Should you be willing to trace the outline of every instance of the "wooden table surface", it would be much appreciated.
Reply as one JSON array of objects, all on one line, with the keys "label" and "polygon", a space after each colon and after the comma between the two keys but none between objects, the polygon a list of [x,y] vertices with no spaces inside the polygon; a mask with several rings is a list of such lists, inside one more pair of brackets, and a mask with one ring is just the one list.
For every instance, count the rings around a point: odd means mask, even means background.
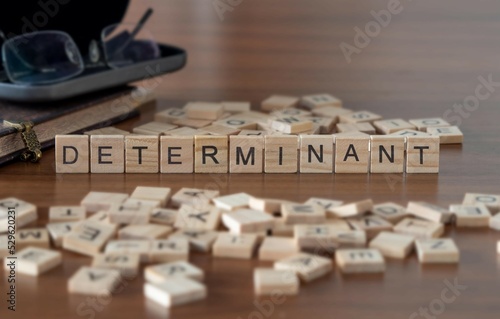
[{"label": "wooden table surface", "polygon": [[[389,0],[366,1],[330,0],[242,1],[220,19],[212,1],[172,1],[132,2],[129,18],[134,19],[150,4],[156,10],[150,26],[158,41],[185,47],[189,53],[189,62],[184,70],[160,78],[156,89],[158,110],[196,100],[250,100],[256,108],[265,97],[275,93],[298,95],[326,92],[339,96],[347,108],[373,111],[389,118],[411,118],[445,116],[459,124],[465,135],[464,146],[443,146],[441,153],[441,172],[434,175],[367,174],[327,175],[301,174],[269,175],[160,175],[121,174],[115,175],[55,175],[53,150],[46,151],[41,164],[18,163],[0,167],[0,198],[14,196],[38,204],[42,226],[46,220],[48,206],[77,204],[88,191],[131,192],[137,185],[168,186],[175,191],[182,187],[217,187],[222,194],[245,191],[253,195],[303,201],[312,196],[349,201],[371,197],[375,202],[392,201],[405,205],[408,200],[423,200],[445,206],[461,202],[465,192],[500,193],[500,85],[496,84],[481,93],[490,95],[464,113],[456,113],[453,105],[472,101],[481,77],[500,81],[500,3],[495,0],[472,1],[462,0],[404,0],[385,28],[376,29],[371,11],[387,10]],[[427,318],[497,318],[500,311],[500,261],[496,253],[496,243],[500,238],[500,234],[489,229],[467,230],[449,228],[446,235],[454,238],[461,251],[460,263],[455,266],[420,266],[415,256],[403,261],[389,260],[384,276],[341,276],[337,268],[330,276],[301,286],[300,295],[273,304],[269,298],[254,299],[252,273],[254,266],[271,266],[268,262],[217,259],[203,254],[192,254],[191,261],[205,269],[208,299],[169,311],[146,301],[142,292],[143,278],[130,281],[122,292],[92,308],[92,300],[67,293],[66,282],[78,267],[89,264],[90,258],[64,252],[64,265],[38,278],[19,277],[17,313],[6,312],[5,275],[1,282],[2,292],[0,318],[167,318],[318,318],[426,318],[420,309],[432,307]],[[347,63],[340,46],[343,42],[353,44],[357,26],[363,29],[368,22],[374,28],[369,43],[351,56],[351,62]],[[467,287],[446,303],[442,301],[442,292],[454,281]],[[152,119],[152,110],[119,126],[127,129]]]}]

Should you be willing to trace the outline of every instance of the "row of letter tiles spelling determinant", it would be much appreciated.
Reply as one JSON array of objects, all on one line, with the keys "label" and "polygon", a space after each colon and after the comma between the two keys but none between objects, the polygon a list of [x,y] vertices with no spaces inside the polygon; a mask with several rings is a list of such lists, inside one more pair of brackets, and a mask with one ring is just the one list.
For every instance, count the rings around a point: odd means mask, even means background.
[{"label": "row of letter tiles spelling determinant", "polygon": [[386,136],[352,135],[352,131],[340,134],[334,138],[330,135],[300,135],[241,136],[197,135],[193,137],[158,136],[143,136],[131,135],[127,136],[73,135],[56,136],[56,172],[61,173],[138,173],[263,173],[389,173],[439,173],[439,136]]},{"label": "row of letter tiles spelling determinant", "polygon": [[452,125],[441,118],[424,118],[404,120],[400,118],[384,119],[379,115],[367,110],[352,110],[344,108],[341,100],[327,93],[301,96],[273,95],[261,102],[260,111],[252,111],[251,103],[246,101],[188,102],[181,108],[171,107],[156,113],[152,122],[142,123],[133,129],[133,134],[111,127],[85,132],[86,136],[59,136],[56,141],[56,171],[62,173],[189,173],[367,173],[437,173],[439,169],[439,144],[455,144],[463,142],[463,134],[458,127]]}]

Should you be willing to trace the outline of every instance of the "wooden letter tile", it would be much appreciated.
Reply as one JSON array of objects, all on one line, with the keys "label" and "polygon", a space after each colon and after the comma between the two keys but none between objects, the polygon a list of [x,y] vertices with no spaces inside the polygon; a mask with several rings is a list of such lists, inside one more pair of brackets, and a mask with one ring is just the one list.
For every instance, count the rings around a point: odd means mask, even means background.
[{"label": "wooden letter tile", "polygon": [[177,210],[164,208],[154,208],[151,213],[150,218],[150,222],[153,223],[162,224],[172,226],[174,225],[178,212]]},{"label": "wooden letter tile", "polygon": [[245,193],[235,193],[237,194],[232,194],[214,198],[212,200],[216,206],[222,209],[230,211],[233,210],[248,207],[249,201],[251,197],[251,196]]},{"label": "wooden letter tile", "polygon": [[338,248],[352,248],[365,247],[367,240],[365,231],[355,230],[346,230],[332,229],[332,241],[336,244]]},{"label": "wooden letter tile", "polygon": [[203,270],[188,262],[184,261],[177,261],[146,267],[144,271],[145,280],[150,283],[157,284],[162,283],[171,278],[176,277],[183,277],[192,279],[198,281],[203,281],[204,278],[204,274]]},{"label": "wooden letter tile", "polygon": [[483,203],[479,203],[474,205],[450,205],[450,210],[455,216],[455,222],[457,227],[488,227],[490,222],[491,215],[487,207]]},{"label": "wooden letter tile", "polygon": [[273,228],[274,224],[274,218],[270,215],[264,212],[248,209],[240,209],[233,212],[223,213],[222,218],[223,224],[229,229],[231,233],[237,233],[235,234],[246,233],[253,233],[257,232],[266,231]]},{"label": "wooden letter tile", "polygon": [[186,204],[197,207],[196,206],[204,204],[208,204],[212,198],[219,196],[219,191],[217,190],[200,189],[190,188],[181,188],[177,193],[172,196],[171,201],[172,205],[179,208],[182,204]]},{"label": "wooden letter tile", "polygon": [[410,119],[409,122],[414,125],[416,126],[419,131],[426,132],[427,128],[434,127],[447,127],[451,125],[448,122],[441,118],[426,118],[424,119]]},{"label": "wooden letter tile", "polygon": [[301,224],[294,226],[294,237],[297,245],[302,249],[318,251],[331,251],[338,247],[337,236],[338,232],[338,228],[334,225],[325,224],[307,225]]},{"label": "wooden letter tile", "polygon": [[311,130],[313,126],[312,122],[306,119],[300,117],[292,116],[288,116],[286,117],[282,117],[275,119],[271,122],[271,128],[279,132],[290,134],[305,132]]},{"label": "wooden letter tile", "polygon": [[82,220],[86,218],[86,209],[82,206],[54,206],[49,208],[49,222],[68,222]]},{"label": "wooden letter tile", "polygon": [[407,136],[406,151],[407,149],[406,173],[439,173],[439,162],[440,146],[439,137],[435,136]]},{"label": "wooden letter tile", "polygon": [[460,129],[456,126],[451,126],[449,127],[431,127],[427,128],[427,132],[434,136],[439,136],[440,140],[440,144],[462,144],[463,142],[463,134]]},{"label": "wooden letter tile", "polygon": [[500,213],[499,213],[494,216],[490,218],[490,220],[489,224],[490,228],[497,230],[500,230]]},{"label": "wooden letter tile", "polygon": [[298,169],[298,137],[291,135],[289,136],[265,136],[265,173],[296,173]]},{"label": "wooden letter tile", "polygon": [[111,222],[109,219],[109,214],[107,211],[101,210],[101,211],[91,215],[91,216],[86,219],[87,220],[98,222],[100,223],[111,224]]},{"label": "wooden letter tile", "polygon": [[148,122],[148,123],[141,125],[137,127],[133,128],[133,133],[143,135],[150,135],[159,136],[173,129],[177,128],[177,126],[176,125],[160,122]]},{"label": "wooden letter tile", "polygon": [[234,114],[247,112],[251,110],[251,103],[247,101],[222,101],[221,104],[224,110],[224,112],[228,112]]},{"label": "wooden letter tile", "polygon": [[408,129],[404,129],[387,135],[394,136],[431,136],[431,134],[425,132],[414,130]]},{"label": "wooden letter tile", "polygon": [[383,256],[391,258],[403,259],[407,257],[413,250],[414,246],[414,238],[413,236],[395,233],[389,232],[381,232],[370,242],[369,247],[379,250]]},{"label": "wooden letter tile", "polygon": [[369,111],[358,111],[352,113],[340,115],[339,120],[342,123],[352,123],[371,122],[381,120],[382,118],[380,115],[373,113]]},{"label": "wooden letter tile", "polygon": [[403,218],[409,217],[405,207],[392,202],[387,202],[383,203],[374,205],[372,210],[373,214],[377,215],[385,219],[393,224],[400,222]]},{"label": "wooden letter tile", "polygon": [[121,205],[128,206],[146,206],[152,208],[158,208],[161,206],[161,202],[157,200],[149,200],[133,198],[129,198]]},{"label": "wooden letter tile", "polygon": [[218,257],[223,257],[243,259],[251,259],[254,251],[257,244],[258,239],[257,235],[251,234],[240,234],[220,233],[217,238],[213,246],[213,256]]},{"label": "wooden letter tile", "polygon": [[164,307],[171,307],[177,305],[186,304],[206,298],[207,292],[206,287],[202,284],[186,277],[172,277],[159,284],[147,283],[144,286],[144,293],[147,298],[159,304]]},{"label": "wooden letter tile", "polygon": [[381,134],[391,134],[399,131],[406,130],[415,130],[416,126],[402,119],[390,119],[386,120],[376,121],[372,124],[376,127],[377,132]]},{"label": "wooden letter tile", "polygon": [[360,216],[372,210],[373,206],[373,201],[370,199],[363,200],[331,208],[329,209],[333,215],[338,218],[355,217]]},{"label": "wooden letter tile", "polygon": [[42,248],[50,248],[50,241],[48,231],[44,228],[32,228],[30,229],[26,229],[18,230],[16,234],[16,250],[22,249],[26,247],[31,246]]},{"label": "wooden letter tile", "polygon": [[110,221],[108,211],[101,211],[92,215],[85,220],[89,221],[93,221],[108,224],[112,224]]},{"label": "wooden letter tile", "polygon": [[114,224],[148,224],[153,207],[147,205],[135,204],[113,204],[110,208],[108,212],[109,217],[109,221]]},{"label": "wooden letter tile", "polygon": [[319,108],[319,107],[328,106],[338,107],[338,108],[342,107],[342,101],[339,99],[329,94],[313,94],[315,95],[311,95],[303,96],[300,101],[300,105],[303,107],[310,109]]},{"label": "wooden letter tile", "polygon": [[153,263],[165,262],[182,261],[187,261],[189,257],[189,242],[187,239],[178,237],[176,238],[163,239],[155,240],[151,241],[151,249],[149,257],[149,261]]},{"label": "wooden letter tile", "polygon": [[144,225],[130,225],[123,228],[118,231],[118,237],[121,239],[145,239],[149,240],[166,238],[172,231],[172,227],[161,225],[149,224]]},{"label": "wooden letter tile", "polygon": [[305,118],[313,122],[313,129],[319,126],[319,130],[320,134],[331,134],[335,126],[335,121],[333,118],[317,116],[306,116]]},{"label": "wooden letter tile", "polygon": [[[183,119],[180,119],[173,121],[173,124],[183,127],[186,127],[198,129],[209,125],[212,123],[212,120],[196,119],[192,119],[187,118]],[[173,132],[174,130],[166,132],[171,134],[168,135],[171,135],[178,134]],[[198,134],[201,135],[205,135],[203,134]]]},{"label": "wooden letter tile", "polygon": [[238,136],[262,136],[269,135],[269,132],[262,130],[241,130],[238,134]]},{"label": "wooden letter tile", "polygon": [[63,238],[63,248],[72,251],[82,254],[91,256],[100,252],[106,242],[114,236],[116,232],[116,226],[94,221],[90,221],[86,220],[81,222],[69,233]]},{"label": "wooden letter tile", "polygon": [[328,218],[325,222],[325,224],[327,224],[341,231],[350,231],[351,229],[351,228],[348,222],[344,219],[332,218]]},{"label": "wooden letter tile", "polygon": [[151,242],[146,240],[124,240],[112,240],[108,242],[105,248],[105,254],[135,255],[139,256],[140,262],[149,262],[149,256],[151,249]]},{"label": "wooden letter tile", "polygon": [[91,295],[104,296],[111,295],[114,290],[120,282],[120,275],[119,271],[112,269],[105,269],[83,266],[68,280],[68,291],[71,293]]},{"label": "wooden letter tile", "polygon": [[110,209],[111,205],[116,204],[121,204],[129,197],[128,194],[122,193],[95,192],[89,192],[81,202],[80,205],[85,207],[86,211],[91,213],[95,213],[101,211],[106,211]]},{"label": "wooden letter tile", "polygon": [[372,135],[370,147],[371,148],[370,163],[370,173],[404,173],[405,155],[405,138],[401,136],[394,136]]},{"label": "wooden letter tile", "polygon": [[134,278],[138,274],[140,262],[140,258],[139,254],[129,253],[106,253],[104,254],[98,254],[94,256],[91,266],[96,268],[113,269],[118,270],[123,277],[127,278]]},{"label": "wooden letter tile", "polygon": [[180,207],[180,208],[177,214],[176,220],[174,224],[176,228],[184,229],[188,229],[209,230],[215,230],[219,227],[221,214],[221,209],[211,205],[207,204],[199,205],[195,207],[185,204]]},{"label": "wooden letter tile", "polygon": [[437,238],[443,235],[444,231],[444,225],[441,223],[436,223],[431,221],[423,220],[412,218],[406,218],[394,226],[394,232],[404,234],[411,235],[417,238]]},{"label": "wooden letter tile", "polygon": [[126,173],[158,173],[159,169],[159,139],[155,136],[140,135],[136,136],[125,136],[125,146],[126,162],[125,169]]},{"label": "wooden letter tile", "polygon": [[55,140],[55,151],[56,173],[89,173],[89,135],[56,135]]},{"label": "wooden letter tile", "polygon": [[207,134],[205,135],[218,135],[222,136],[237,135],[241,130],[241,129],[229,126],[222,125],[218,124],[211,124],[213,125],[206,126],[199,129],[202,132],[206,132]]},{"label": "wooden letter tile", "polygon": [[298,253],[298,254],[279,260],[274,263],[274,268],[277,270],[290,270],[295,272],[302,281],[306,282],[310,282],[327,274],[331,272],[333,268],[332,260],[324,257],[319,256],[306,253]]},{"label": "wooden letter tile", "polygon": [[313,204],[317,205],[322,206],[325,210],[327,217],[332,217],[336,218],[332,211],[333,208],[341,206],[343,203],[343,201],[334,200],[322,198],[317,198],[313,197],[303,203],[306,204]]},{"label": "wooden letter tile", "polygon": [[331,135],[300,135],[300,173],[333,173],[333,139]]},{"label": "wooden letter tile", "polygon": [[[38,276],[56,267],[62,263],[62,257],[60,252],[52,250],[35,247],[27,247],[16,253],[15,256],[18,259],[14,261],[15,269],[18,273],[33,276]],[[10,270],[13,260],[8,258],[4,259],[5,270]]]},{"label": "wooden letter tile", "polygon": [[293,107],[295,108],[288,108],[280,110],[275,111],[271,113],[271,119],[277,119],[283,117],[293,117],[304,118],[304,117],[312,115],[313,114],[309,111]]},{"label": "wooden letter tile", "polygon": [[348,221],[355,230],[360,230],[365,231],[368,239],[372,239],[379,233],[383,231],[392,231],[393,225],[389,222],[381,217],[376,215],[369,215],[354,219]]},{"label": "wooden letter tile", "polygon": [[466,193],[463,200],[463,204],[466,205],[471,205],[479,203],[485,204],[492,214],[496,213],[500,211],[500,195],[494,194],[488,194],[470,193]]},{"label": "wooden letter tile", "polygon": [[77,222],[63,222],[59,223],[50,223],[46,225],[47,230],[52,240],[53,245],[56,247],[62,247],[63,239],[65,235],[72,231],[72,229],[79,223]]},{"label": "wooden letter tile", "polygon": [[192,173],[194,169],[194,141],[193,136],[160,136],[160,173]]},{"label": "wooden letter tile", "polygon": [[335,126],[337,126],[337,132],[345,132],[356,131],[371,135],[375,134],[375,128],[370,123],[366,122],[363,122],[359,123],[339,123]]},{"label": "wooden letter tile", "polygon": [[438,223],[447,223],[451,222],[452,214],[450,211],[442,207],[425,202],[419,202],[409,201],[407,207],[407,212],[417,217]]},{"label": "wooden letter tile", "polygon": [[[160,136],[160,142],[162,138],[162,137],[167,136],[185,137],[189,137],[194,138],[194,136],[197,135],[208,135],[208,133],[199,131],[199,130],[194,128],[188,127],[181,127],[165,132],[165,134],[163,135],[165,136]],[[193,138],[192,144],[194,147],[194,140]]]},{"label": "wooden letter tile", "polygon": [[288,224],[285,223],[285,219],[282,217],[277,217],[279,218],[275,218],[275,224],[271,232],[272,236],[287,237],[293,237],[294,233],[294,225]]},{"label": "wooden letter tile", "polygon": [[452,238],[441,238],[439,239],[417,239],[415,243],[418,257],[420,263],[459,263],[459,251]]},{"label": "wooden letter tile", "polygon": [[371,137],[367,134],[359,131],[347,131],[349,132],[345,132],[332,134],[334,144],[336,143],[336,139],[339,138],[349,138],[356,137],[365,138],[369,139]]},{"label": "wooden letter tile", "polygon": [[259,260],[272,261],[283,259],[296,254],[299,252],[299,248],[293,238],[279,237],[265,237],[260,247],[258,252],[258,256]]},{"label": "wooden letter tile", "polygon": [[214,243],[218,236],[218,232],[214,231],[202,230],[191,230],[188,229],[184,230],[180,230],[171,235],[170,238],[178,238],[176,237],[184,238],[189,241],[190,249],[195,251],[206,252],[210,252]]},{"label": "wooden letter tile", "polygon": [[384,258],[381,254],[377,249],[342,249],[335,252],[335,259],[337,264],[342,272],[346,274],[355,273],[381,273],[385,271],[385,262]]},{"label": "wooden letter tile", "polygon": [[125,167],[124,136],[116,135],[92,135],[90,138],[90,169],[91,173],[124,173]]},{"label": "wooden letter tile", "polygon": [[230,136],[230,173],[263,173],[263,162],[264,136],[246,136],[240,135],[234,136]]},{"label": "wooden letter tile", "polygon": [[172,123],[177,120],[186,118],[186,111],[182,109],[176,108],[169,108],[167,109],[162,111],[154,115],[154,120],[158,122],[167,123]]},{"label": "wooden letter tile", "polygon": [[195,136],[195,173],[228,173],[228,136],[208,136]]},{"label": "wooden letter tile", "polygon": [[368,135],[364,136],[337,136],[335,139],[335,173],[368,173],[370,155],[369,151],[370,139]]},{"label": "wooden letter tile", "polygon": [[296,97],[280,95],[274,95],[261,102],[261,109],[264,111],[273,111],[281,109],[289,108],[294,107],[298,104],[299,99]]},{"label": "wooden letter tile", "polygon": [[130,197],[136,199],[148,200],[159,201],[161,206],[165,207],[168,202],[170,198],[171,193],[171,189],[166,187],[153,187],[137,186],[134,191]]},{"label": "wooden letter tile", "polygon": [[5,233],[8,229],[8,216],[15,214],[16,218],[16,227],[19,228],[29,224],[34,221],[38,218],[37,212],[37,208],[35,205],[13,197],[6,198],[0,199],[0,233]]},{"label": "wooden letter tile", "polygon": [[260,198],[254,197],[252,196],[248,202],[248,206],[252,209],[262,211],[270,214],[281,213],[281,208],[283,203],[288,203],[288,201],[279,199]]},{"label": "wooden letter tile", "polygon": [[339,118],[341,115],[348,114],[352,113],[352,110],[337,107],[333,106],[321,106],[323,107],[318,107],[312,110],[312,113],[317,116],[320,116],[329,118],[333,119],[333,120],[335,124],[339,122]]},{"label": "wooden letter tile", "polygon": [[205,102],[190,102],[185,107],[187,114],[188,118],[193,119],[214,120],[218,119],[222,116],[224,112],[224,108],[221,104],[217,103]]},{"label": "wooden letter tile", "polygon": [[282,214],[284,218],[286,224],[316,224],[321,223],[325,221],[326,217],[325,211],[323,207],[318,205],[312,204],[305,204],[283,203],[282,206]]},{"label": "wooden letter tile", "polygon": [[106,127],[89,131],[84,132],[85,135],[91,135],[89,136],[96,135],[117,135],[122,136],[131,134],[130,133],[130,132],[110,126],[111,127]]},{"label": "wooden letter tile", "polygon": [[256,295],[274,295],[278,292],[282,295],[296,295],[299,291],[299,280],[294,270],[280,270],[269,268],[256,268],[254,271],[254,290]]}]

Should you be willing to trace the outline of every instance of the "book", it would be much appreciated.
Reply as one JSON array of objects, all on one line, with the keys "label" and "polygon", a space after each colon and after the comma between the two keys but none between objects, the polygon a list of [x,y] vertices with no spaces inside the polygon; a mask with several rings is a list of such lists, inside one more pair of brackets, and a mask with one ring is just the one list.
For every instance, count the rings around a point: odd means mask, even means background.
[{"label": "book", "polygon": [[42,103],[32,104],[4,101],[0,101],[0,165],[18,158],[25,148],[24,143],[18,131],[14,128],[5,124],[4,120],[17,123],[31,120],[34,124],[34,128],[43,149],[53,146],[55,135],[79,133],[87,130],[105,127],[139,114],[138,107],[152,101],[151,94],[138,94],[140,89],[130,86],[124,86],[62,101],[51,103]]}]

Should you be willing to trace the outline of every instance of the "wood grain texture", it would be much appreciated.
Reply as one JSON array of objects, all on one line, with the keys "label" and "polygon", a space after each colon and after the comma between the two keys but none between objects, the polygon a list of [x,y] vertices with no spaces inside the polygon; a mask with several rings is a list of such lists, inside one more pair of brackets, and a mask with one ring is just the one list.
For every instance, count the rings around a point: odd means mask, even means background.
[{"label": "wood grain texture", "polygon": [[227,173],[229,165],[228,150],[228,142],[229,140],[227,136],[200,135],[194,137],[194,173]]},{"label": "wood grain texture", "polygon": [[298,136],[292,135],[274,135],[270,136],[265,136],[264,163],[264,169],[265,173],[296,173],[298,170],[299,140]]},{"label": "wood grain texture", "polygon": [[137,135],[129,135],[125,137],[125,173],[158,173],[159,169],[159,139],[157,136]]},{"label": "wood grain texture", "polygon": [[[46,222],[48,206],[77,204],[90,190],[131,193],[137,185],[172,187],[173,194],[182,187],[217,188],[222,194],[247,192],[258,197],[284,199],[302,202],[313,196],[350,202],[370,197],[377,203],[392,201],[403,206],[410,200],[430,202],[445,207],[454,203],[461,203],[465,192],[500,194],[499,146],[500,91],[497,87],[466,119],[453,111],[453,105],[474,94],[480,76],[500,81],[500,50],[498,13],[500,4],[497,0],[474,1],[460,0],[425,1],[402,1],[403,9],[360,54],[353,54],[351,63],[347,64],[339,47],[340,42],[353,43],[354,27],[362,27],[373,19],[369,12],[388,8],[385,0],[362,1],[332,0],[244,1],[220,21],[210,1],[150,1],[156,12],[148,25],[158,41],[179,45],[189,51],[189,63],[183,71],[160,78],[155,91],[158,97],[157,110],[184,105],[189,101],[249,100],[255,109],[269,95],[282,94],[299,96],[326,92],[340,98],[347,109],[372,111],[387,118],[428,118],[450,114],[464,134],[464,145],[441,145],[440,174],[211,174],[71,174],[55,175],[53,150],[47,150],[40,164],[20,163],[0,167],[0,198],[15,196],[38,205],[42,225]],[[312,283],[301,286],[299,295],[275,306],[271,318],[347,318],[406,318],[440,296],[447,280],[469,286],[438,318],[443,319],[496,319],[500,310],[498,299],[499,275],[496,248],[500,233],[492,230],[471,230],[446,227],[446,234],[454,239],[461,252],[459,265],[420,266],[415,254],[405,261],[386,260],[386,276],[342,276],[336,267],[333,273]],[[248,318],[254,310],[253,271],[254,267],[272,267],[272,262],[213,258],[201,253],[194,253],[189,261],[205,271],[208,295],[206,300],[170,310],[170,318]],[[91,258],[63,251],[63,267],[57,267],[36,279],[18,281],[19,306],[15,314],[7,313],[4,302],[0,308],[0,318],[36,318],[42,315],[52,318],[83,318],[75,310],[87,297],[67,294],[66,281],[83,265],[90,265]],[[169,311],[146,302],[143,296],[143,279],[134,279],[97,314],[95,318],[166,318]],[[127,129],[153,120],[153,110],[118,126]],[[128,21],[137,21],[148,3],[133,1]],[[3,275],[1,287],[2,293],[6,283]],[[149,79],[150,86],[158,82]]]}]

